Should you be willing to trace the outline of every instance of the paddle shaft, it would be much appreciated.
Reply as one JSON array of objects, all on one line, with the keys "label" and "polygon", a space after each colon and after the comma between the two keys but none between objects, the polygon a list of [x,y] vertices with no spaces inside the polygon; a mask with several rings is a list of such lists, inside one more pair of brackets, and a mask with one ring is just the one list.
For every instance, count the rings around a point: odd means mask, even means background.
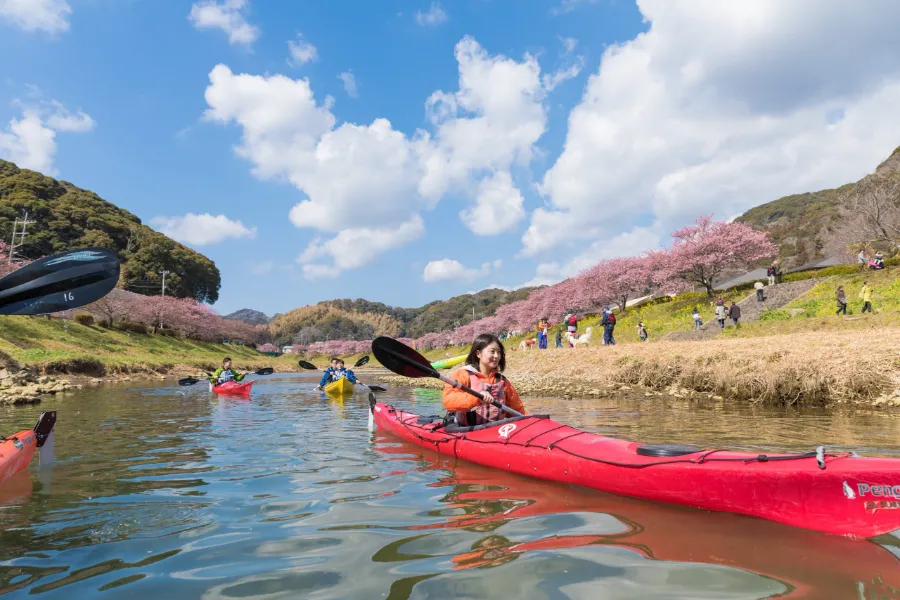
[{"label": "paddle shaft", "polygon": [[[484,398],[482,394],[467,386],[461,384],[457,381],[443,375],[431,367],[415,361],[407,357],[387,349],[383,349],[397,359],[416,369],[442,381],[477,398],[483,402]],[[525,415],[509,407],[496,401],[492,401],[490,404],[514,416],[520,417]]]}]

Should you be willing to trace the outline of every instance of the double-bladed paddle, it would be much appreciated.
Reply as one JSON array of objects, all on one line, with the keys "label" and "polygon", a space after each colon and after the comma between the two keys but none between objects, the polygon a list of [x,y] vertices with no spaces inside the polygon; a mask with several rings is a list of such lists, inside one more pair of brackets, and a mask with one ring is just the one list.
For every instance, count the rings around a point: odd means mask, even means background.
[{"label": "double-bladed paddle", "polygon": [[[301,368],[308,370],[312,370],[319,371],[320,369],[308,361],[300,360],[298,363]],[[357,380],[357,382],[373,391],[382,392],[387,391],[386,388],[376,385],[369,385]],[[370,358],[367,354],[358,360],[354,364],[352,368],[357,368],[369,362]]]},{"label": "double-bladed paddle", "polygon": [[120,272],[120,260],[113,251],[102,248],[87,248],[64,252],[44,258],[29,264],[0,279],[0,315],[39,315],[68,310],[89,304],[103,297],[113,289],[118,281]]},{"label": "double-bladed paddle", "polygon": [[[213,375],[208,375],[208,377],[204,379],[200,379],[191,377],[181,379],[178,381],[178,385],[183,386],[188,386],[193,385],[202,381],[208,381],[208,378]],[[263,368],[248,374],[261,375],[270,375],[274,373],[274,369],[270,367],[268,368]]]},{"label": "double-bladed paddle", "polygon": [[[390,337],[382,336],[372,341],[372,351],[378,361],[385,367],[396,374],[412,378],[429,377],[439,379],[452,386],[476,397],[483,401],[482,394],[450,378],[440,374],[437,370],[433,368],[428,360],[412,348]],[[512,408],[494,401],[492,405],[514,416],[524,416]]]}]

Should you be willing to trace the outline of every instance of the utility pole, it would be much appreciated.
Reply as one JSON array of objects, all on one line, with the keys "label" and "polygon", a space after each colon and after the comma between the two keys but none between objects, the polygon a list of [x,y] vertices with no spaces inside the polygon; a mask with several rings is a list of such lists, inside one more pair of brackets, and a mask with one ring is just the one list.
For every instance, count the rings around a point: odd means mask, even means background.
[{"label": "utility pole", "polygon": [[[165,294],[165,278],[169,271],[167,270],[163,270],[161,271],[162,277],[162,295],[164,298]],[[161,330],[163,326],[162,317],[162,310],[160,313],[160,328]]]},{"label": "utility pole", "polygon": [[[12,264],[14,256],[14,252],[16,248],[22,246],[24,243],[24,239],[27,232],[26,230],[28,222],[28,214],[26,210],[24,213],[24,217],[21,221],[22,228],[20,233],[18,229],[20,221],[19,217],[16,217],[10,243],[10,251],[7,263]],[[17,245],[16,241],[18,235],[19,241]]]},{"label": "utility pole", "polygon": [[472,311],[473,316],[472,319],[473,323],[476,320],[475,315],[475,306],[473,306]]}]

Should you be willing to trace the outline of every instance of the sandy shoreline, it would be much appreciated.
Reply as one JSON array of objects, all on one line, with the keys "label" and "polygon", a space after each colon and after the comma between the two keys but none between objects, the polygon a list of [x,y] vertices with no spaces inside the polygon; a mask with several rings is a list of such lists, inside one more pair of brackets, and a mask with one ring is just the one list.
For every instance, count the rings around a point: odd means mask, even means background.
[{"label": "sandy shoreline", "polygon": [[[507,351],[507,375],[522,395],[596,398],[607,397],[621,390],[639,389],[650,395],[665,393],[680,397],[723,399],[782,406],[830,406],[838,404],[858,404],[872,406],[900,406],[900,328],[884,328],[875,330],[847,332],[812,332],[786,335],[682,342],[660,341],[655,343],[538,351]],[[437,388],[444,384],[434,379],[411,379],[395,376],[379,378],[389,384]]]}]

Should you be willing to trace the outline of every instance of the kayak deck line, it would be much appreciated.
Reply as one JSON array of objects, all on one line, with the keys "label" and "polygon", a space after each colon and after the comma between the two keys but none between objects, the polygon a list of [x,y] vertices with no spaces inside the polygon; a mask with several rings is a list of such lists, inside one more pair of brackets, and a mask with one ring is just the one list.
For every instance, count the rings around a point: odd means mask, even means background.
[{"label": "kayak deck line", "polygon": [[621,495],[714,511],[734,513],[781,522],[796,527],[861,538],[867,538],[900,530],[900,459],[862,457],[850,452],[826,452],[824,445],[805,453],[767,454],[660,444],[648,444],[598,435],[555,422],[546,415],[526,415],[466,429],[447,423],[440,417],[424,417],[370,400],[375,425],[407,441],[476,464],[556,482],[578,485]]},{"label": "kayak deck line", "polygon": [[[661,461],[637,463],[616,462],[580,454],[559,446],[560,442],[582,435],[594,435],[564,424],[559,424],[555,427],[542,432],[523,443],[513,443],[512,438],[542,419],[550,419],[549,415],[527,415],[523,417],[515,417],[476,427],[485,429],[501,427],[508,422],[532,419],[531,423],[520,429],[515,430],[502,441],[496,440],[469,440],[482,444],[498,444],[527,447],[548,450],[556,449],[581,459],[624,468],[643,468],[668,464],[687,463],[700,465],[712,462],[740,462],[744,464],[755,462],[765,463],[771,461],[799,460],[818,457],[821,453],[820,449],[804,453],[770,456],[764,453],[751,458],[728,457],[724,458],[708,458],[713,454],[727,451],[720,449],[710,449],[698,452],[699,457]],[[409,427],[412,419],[418,424],[418,415],[398,411],[388,404],[388,412],[398,412],[412,415],[410,419],[405,420],[401,417],[398,422],[407,428],[411,434],[428,443],[438,444],[466,438],[467,432],[450,432],[443,428],[449,437],[433,440],[421,436]],[[556,440],[545,446],[538,444],[532,444],[533,440],[563,428],[573,429],[574,433]],[[852,457],[853,453],[824,453],[825,458],[839,459]],[[427,431],[433,432],[441,428],[439,424]],[[826,463],[822,462],[817,465],[824,470]]]}]

